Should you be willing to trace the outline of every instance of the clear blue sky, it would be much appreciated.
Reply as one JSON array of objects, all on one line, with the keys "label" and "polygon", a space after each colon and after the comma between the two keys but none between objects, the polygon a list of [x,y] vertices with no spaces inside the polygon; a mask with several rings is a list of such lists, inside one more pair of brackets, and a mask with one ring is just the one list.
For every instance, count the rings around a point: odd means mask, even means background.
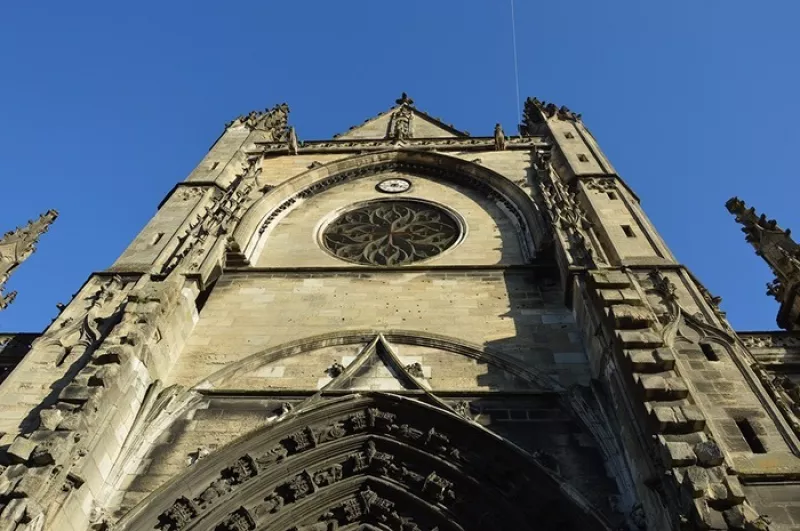
[{"label": "clear blue sky", "polygon": [[[497,0],[238,2],[175,1],[167,2],[52,1],[7,3],[0,11],[0,231],[8,230],[52,207],[62,215],[41,242],[37,253],[16,272],[8,287],[20,291],[16,302],[0,315],[0,331],[38,331],[56,315],[55,303],[69,300],[91,273],[108,267],[150,218],[164,195],[190,172],[222,130],[224,123],[240,114],[286,101],[301,139],[325,139],[389,107],[406,90],[420,108],[476,135],[488,135],[499,120],[510,133],[518,122],[511,43],[510,2]],[[771,273],[747,244],[724,206],[725,200],[736,194],[800,234],[800,216],[797,212],[800,138],[799,2],[719,0],[642,1],[516,1],[521,96],[537,96],[579,111],[620,173],[640,196],[644,207],[675,253],[723,302],[736,329],[773,329],[777,305],[763,293]]]}]

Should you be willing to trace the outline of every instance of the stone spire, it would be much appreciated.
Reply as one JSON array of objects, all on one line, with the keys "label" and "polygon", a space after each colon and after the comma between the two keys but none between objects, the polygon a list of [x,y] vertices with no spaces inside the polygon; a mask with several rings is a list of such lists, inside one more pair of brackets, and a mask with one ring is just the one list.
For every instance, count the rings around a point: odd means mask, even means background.
[{"label": "stone spire", "polygon": [[757,215],[754,208],[747,208],[744,202],[735,197],[726,202],[727,209],[736,216],[736,221],[744,226],[742,230],[746,235],[746,239],[755,249],[757,254],[765,260],[776,276],[775,280],[767,284],[767,293],[773,296],[781,305],[777,320],[779,326],[787,330],[800,330],[800,247],[791,237],[791,231],[781,229],[775,220],[768,220],[764,214]]},{"label": "stone spire", "polygon": [[6,295],[3,294],[4,287],[12,271],[35,251],[35,246],[40,236],[47,231],[50,225],[57,218],[58,214],[56,210],[50,210],[34,221],[30,221],[25,226],[6,233],[0,240],[0,310],[5,309],[15,298],[17,292],[11,292]]}]

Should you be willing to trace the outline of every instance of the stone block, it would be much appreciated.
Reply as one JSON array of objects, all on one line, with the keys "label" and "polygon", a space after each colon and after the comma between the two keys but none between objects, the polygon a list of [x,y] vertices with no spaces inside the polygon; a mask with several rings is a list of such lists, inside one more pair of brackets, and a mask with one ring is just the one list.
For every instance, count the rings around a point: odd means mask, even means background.
[{"label": "stone block", "polygon": [[632,372],[652,373],[669,371],[673,369],[675,360],[674,356],[669,348],[660,348],[656,349],[637,349],[625,350],[624,353],[630,363]]},{"label": "stone block", "polygon": [[669,406],[660,406],[650,407],[648,403],[650,411],[650,418],[655,425],[654,428],[656,432],[661,433],[667,431],[667,427],[675,423],[676,419],[674,413],[673,408]]},{"label": "stone block", "polygon": [[695,466],[691,466],[685,470],[684,477],[683,486],[691,495],[694,499],[702,498],[709,487],[709,480],[708,475],[705,469]]},{"label": "stone block", "polygon": [[745,494],[742,486],[737,476],[730,475],[726,475],[724,479],[728,495],[728,499],[731,503],[736,504],[744,502],[745,498]]},{"label": "stone block", "polygon": [[35,468],[29,468],[26,472],[20,479],[15,489],[15,494],[26,497],[35,498],[39,496],[46,490],[49,485],[53,475],[51,473],[53,467],[39,467]]},{"label": "stone block", "polygon": [[687,443],[678,441],[674,442],[664,441],[663,437],[658,437],[661,443],[662,453],[662,457],[667,466],[672,467],[677,467],[690,466],[694,464],[696,459],[692,447]]},{"label": "stone block", "polygon": [[687,398],[689,394],[688,388],[682,378],[677,376],[643,375],[637,374],[635,377],[640,389],[647,400],[679,400]]},{"label": "stone block", "polygon": [[613,305],[609,310],[615,328],[620,329],[644,329],[649,328],[654,321],[654,317],[648,309],[644,307],[637,307],[625,304]]},{"label": "stone block", "polygon": [[40,421],[40,429],[55,430],[63,419],[63,412],[59,409],[46,409],[39,412]]},{"label": "stone block", "polygon": [[13,463],[26,463],[36,447],[36,443],[24,437],[18,436],[6,451]]},{"label": "stone block", "polygon": [[654,349],[663,346],[663,342],[660,336],[652,331],[626,330],[617,330],[615,333],[617,339],[625,349]]},{"label": "stone block", "polygon": [[720,466],[724,461],[724,455],[718,445],[713,440],[709,440],[695,444],[694,451],[697,457],[698,465],[706,467]]},{"label": "stone block", "polygon": [[631,284],[631,280],[628,275],[620,271],[592,271],[591,276],[592,280],[596,286],[606,288],[628,288]]},{"label": "stone block", "polygon": [[59,400],[69,403],[80,404],[87,402],[92,397],[92,392],[90,388],[84,385],[75,383],[71,383],[63,389],[59,395]]},{"label": "stone block", "polygon": [[637,291],[630,289],[601,289],[598,293],[599,299],[604,306],[611,306],[621,304],[627,304],[633,306],[641,306],[642,302]]},{"label": "stone block", "polygon": [[701,431],[705,428],[706,420],[701,410],[695,406],[691,405],[684,405],[679,407],[683,417],[683,420],[686,424],[686,428],[685,432],[696,432]]},{"label": "stone block", "polygon": [[33,437],[36,441],[37,445],[30,458],[30,462],[37,466],[41,466],[62,463],[68,460],[71,451],[75,444],[73,435],[68,432],[62,432],[41,431],[35,433]]},{"label": "stone block", "polygon": [[119,374],[120,370],[118,364],[110,364],[100,368],[89,377],[88,382],[88,386],[100,386],[108,388],[112,385],[114,380]]},{"label": "stone block", "polygon": [[705,420],[701,413],[698,409],[690,405],[674,406],[661,406],[648,403],[647,406],[655,431],[662,433],[678,433],[685,434],[700,431],[705,427]]}]

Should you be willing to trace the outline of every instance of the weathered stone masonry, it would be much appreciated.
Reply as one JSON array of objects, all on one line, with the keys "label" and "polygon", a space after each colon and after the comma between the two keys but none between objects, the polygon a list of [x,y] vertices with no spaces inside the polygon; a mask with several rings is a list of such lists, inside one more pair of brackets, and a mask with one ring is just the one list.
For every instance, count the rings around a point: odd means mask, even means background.
[{"label": "weathered stone masonry", "polygon": [[[508,136],[497,123],[492,136],[474,137],[425,113],[404,93],[391,109],[330,140],[306,141],[290,126],[286,104],[234,119],[194,171],[165,198],[154,217],[110,269],[93,274],[42,335],[0,335],[0,512],[0,531],[119,529],[134,530],[521,529],[800,529],[800,396],[795,312],[800,256],[790,234],[733,199],[728,206],[779,279],[768,288],[782,303],[779,322],[788,332],[735,333],[709,292],[676,260],[576,112],[534,99],[526,101],[520,136]],[[23,260],[55,214],[51,212],[27,230],[7,262],[6,274]]]}]

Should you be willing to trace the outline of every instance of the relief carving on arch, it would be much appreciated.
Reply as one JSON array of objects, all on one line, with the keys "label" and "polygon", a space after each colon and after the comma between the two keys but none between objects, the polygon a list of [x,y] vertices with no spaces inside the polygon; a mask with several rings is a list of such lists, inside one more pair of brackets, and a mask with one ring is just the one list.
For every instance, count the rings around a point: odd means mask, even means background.
[{"label": "relief carving on arch", "polygon": [[[381,395],[381,400],[347,397],[333,406],[341,412],[303,426],[302,413],[292,413],[286,425],[269,428],[283,433],[250,448],[223,468],[204,486],[187,488],[159,513],[144,512],[134,521],[122,522],[121,529],[156,529],[162,531],[182,531],[196,528],[240,531],[266,528],[280,530],[369,529],[371,525],[393,530],[498,529],[562,529],[579,524],[581,529],[610,529],[586,504],[577,510],[565,497],[556,477],[536,462],[515,453],[488,448],[461,431],[481,429],[453,416],[430,418],[411,407],[408,399],[394,408],[388,395]],[[358,401],[358,407],[340,407],[354,401]],[[191,481],[182,480],[175,485],[191,485]],[[312,412],[304,413],[310,417],[320,417]]]}]

